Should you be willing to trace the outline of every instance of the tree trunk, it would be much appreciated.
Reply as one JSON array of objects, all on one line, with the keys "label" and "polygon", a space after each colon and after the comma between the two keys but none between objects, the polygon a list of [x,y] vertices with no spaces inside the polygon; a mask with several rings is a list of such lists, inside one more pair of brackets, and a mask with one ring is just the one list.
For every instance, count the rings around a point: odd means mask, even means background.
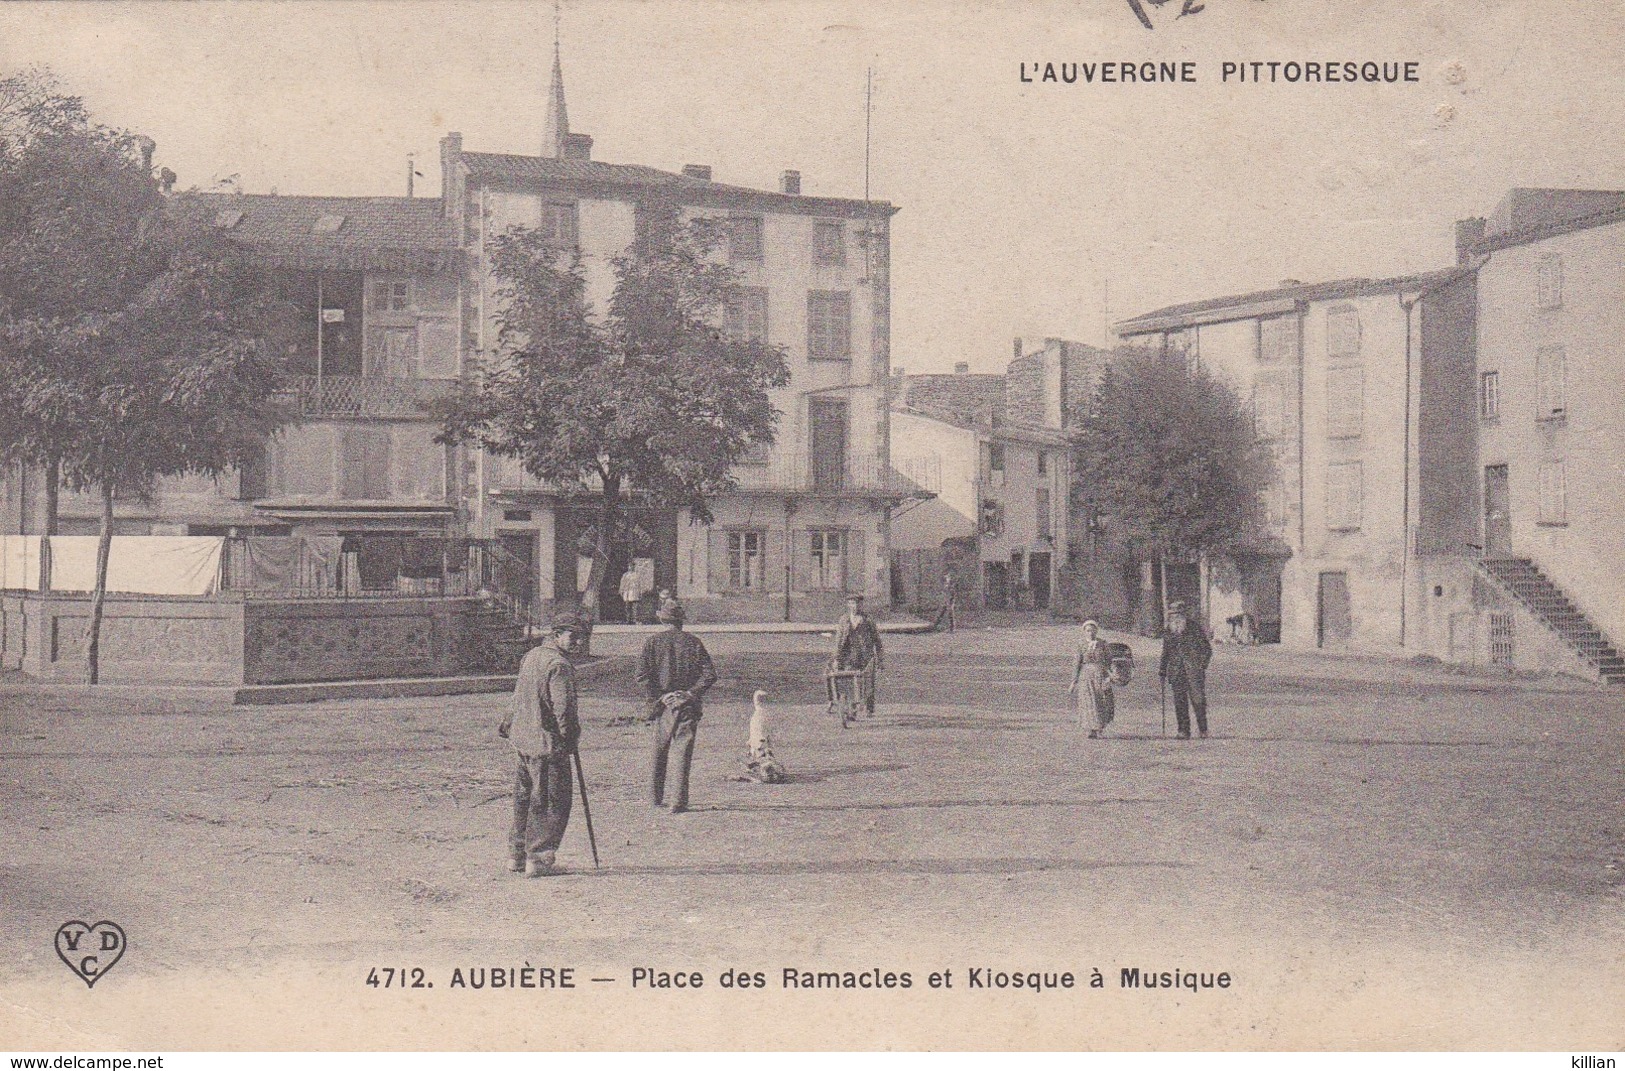
[{"label": "tree trunk", "polygon": [[591,631],[599,618],[601,584],[608,561],[610,536],[618,516],[620,500],[618,479],[604,479],[599,522],[598,521],[585,590],[582,594],[582,611],[588,625],[588,634],[582,638],[580,650],[583,654],[590,653]]},{"label": "tree trunk", "polygon": [[102,502],[101,518],[97,554],[96,574],[92,596],[91,613],[87,636],[88,682],[93,685],[99,683],[99,646],[106,591],[108,566],[113,525],[114,505],[114,494],[111,484],[103,484],[101,488]]},{"label": "tree trunk", "polygon": [[1159,614],[1159,631],[1167,628],[1168,599],[1166,560],[1165,555],[1158,554],[1160,616]]}]

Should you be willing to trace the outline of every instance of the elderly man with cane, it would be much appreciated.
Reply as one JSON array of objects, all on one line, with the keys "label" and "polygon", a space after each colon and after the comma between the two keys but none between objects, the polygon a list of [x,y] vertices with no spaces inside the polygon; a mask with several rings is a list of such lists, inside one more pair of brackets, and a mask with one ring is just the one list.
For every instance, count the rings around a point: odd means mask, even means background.
[{"label": "elderly man with cane", "polygon": [[718,679],[708,651],[699,639],[683,631],[684,611],[675,599],[662,603],[657,612],[657,620],[668,627],[650,638],[641,652],[636,677],[650,701],[647,719],[655,724],[651,772],[651,801],[656,807],[666,805],[668,770],[672,778],[669,812],[676,815],[689,809],[689,776],[698,725],[702,715],[702,696]]},{"label": "elderly man with cane", "polygon": [[1187,616],[1185,602],[1176,600],[1169,603],[1167,628],[1164,633],[1159,673],[1164,685],[1172,687],[1178,739],[1191,739],[1190,711],[1194,710],[1198,732],[1202,738],[1208,737],[1207,704],[1205,675],[1212,655],[1212,646],[1201,624]]},{"label": "elderly man with cane", "polygon": [[513,822],[509,839],[509,870],[540,878],[556,872],[555,858],[570,817],[572,803],[571,760],[578,747],[580,730],[574,665],[569,656],[588,627],[584,619],[570,612],[554,618],[546,640],[528,652],[521,663],[511,705],[497,732],[510,743],[517,758]]}]

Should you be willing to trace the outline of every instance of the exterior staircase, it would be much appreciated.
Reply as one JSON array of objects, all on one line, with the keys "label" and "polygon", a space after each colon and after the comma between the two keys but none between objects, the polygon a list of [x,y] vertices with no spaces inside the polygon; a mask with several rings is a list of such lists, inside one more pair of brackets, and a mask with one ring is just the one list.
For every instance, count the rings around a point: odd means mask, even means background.
[{"label": "exterior staircase", "polygon": [[1614,686],[1625,685],[1625,659],[1607,638],[1531,560],[1520,558],[1484,559],[1480,564],[1485,573],[1514,596],[1533,614],[1561,637],[1571,648],[1596,669],[1604,682]]}]

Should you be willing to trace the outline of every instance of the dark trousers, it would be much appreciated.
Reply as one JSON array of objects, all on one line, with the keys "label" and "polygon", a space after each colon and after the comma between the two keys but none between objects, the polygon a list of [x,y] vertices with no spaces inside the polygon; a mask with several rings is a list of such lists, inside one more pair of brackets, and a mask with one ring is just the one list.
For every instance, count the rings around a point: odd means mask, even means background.
[{"label": "dark trousers", "polygon": [[651,774],[651,801],[658,806],[667,802],[668,767],[671,775],[670,807],[687,808],[689,799],[689,777],[699,717],[689,712],[676,713],[663,709],[654,727]]},{"label": "dark trousers", "polygon": [[522,855],[532,860],[558,849],[567,826],[572,806],[571,759],[570,754],[562,752],[543,756],[518,756],[514,803],[514,818],[509,840],[511,853],[516,859]]},{"label": "dark trousers", "polygon": [[1178,733],[1182,736],[1189,736],[1191,732],[1189,710],[1194,709],[1198,731],[1205,734],[1208,730],[1207,713],[1207,701],[1205,691],[1205,674],[1170,674],[1168,681],[1173,693],[1173,701]]}]

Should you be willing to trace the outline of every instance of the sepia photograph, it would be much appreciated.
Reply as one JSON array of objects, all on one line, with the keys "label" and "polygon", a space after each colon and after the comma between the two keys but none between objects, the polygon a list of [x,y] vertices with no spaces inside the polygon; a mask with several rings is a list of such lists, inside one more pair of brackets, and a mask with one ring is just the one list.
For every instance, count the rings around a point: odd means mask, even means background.
[{"label": "sepia photograph", "polygon": [[1544,0],[69,0],[0,4],[0,837],[0,1046],[18,1058],[117,1052],[1541,1052],[1608,1069],[1625,1045],[1625,5]]}]

